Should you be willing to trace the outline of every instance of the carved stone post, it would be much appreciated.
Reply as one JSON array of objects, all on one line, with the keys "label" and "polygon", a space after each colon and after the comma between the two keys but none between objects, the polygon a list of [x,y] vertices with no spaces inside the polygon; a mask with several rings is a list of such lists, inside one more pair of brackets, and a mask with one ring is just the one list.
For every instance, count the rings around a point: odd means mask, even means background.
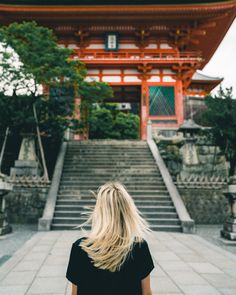
[{"label": "carved stone post", "polygon": [[230,211],[230,216],[225,223],[223,227],[223,230],[221,230],[221,236],[227,239],[232,241],[236,241],[236,175],[234,175],[231,179],[227,190],[224,194],[227,198],[229,202],[231,213]]},{"label": "carved stone post", "polygon": [[152,136],[153,138],[152,133],[152,124],[151,120],[148,120],[147,127],[147,140],[152,140]]}]

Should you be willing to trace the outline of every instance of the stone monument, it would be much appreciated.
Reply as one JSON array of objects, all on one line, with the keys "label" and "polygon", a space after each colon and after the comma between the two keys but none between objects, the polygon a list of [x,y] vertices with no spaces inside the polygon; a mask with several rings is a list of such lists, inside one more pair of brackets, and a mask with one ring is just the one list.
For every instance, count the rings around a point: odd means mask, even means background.
[{"label": "stone monument", "polygon": [[33,136],[25,136],[22,141],[20,150],[18,158],[19,159],[15,161],[15,166],[11,169],[10,173],[11,177],[24,176],[39,176],[40,172],[39,163],[37,159],[35,145],[35,141]]}]

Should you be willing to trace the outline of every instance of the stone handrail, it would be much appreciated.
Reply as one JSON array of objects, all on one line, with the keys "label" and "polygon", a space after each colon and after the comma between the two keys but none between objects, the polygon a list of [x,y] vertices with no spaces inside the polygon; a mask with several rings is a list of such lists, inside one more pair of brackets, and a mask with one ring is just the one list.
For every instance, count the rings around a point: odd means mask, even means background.
[{"label": "stone handrail", "polygon": [[181,222],[182,228],[184,233],[194,233],[195,231],[195,225],[194,220],[191,219],[188,212],[187,211],[182,199],[175,185],[165,164],[161,156],[157,146],[154,141],[155,140],[150,139],[150,135],[147,141],[148,144],[154,158],[162,176],[164,182],[166,186],[170,196],[173,202],[180,220]]},{"label": "stone handrail", "polygon": [[61,146],[55,167],[51,185],[48,194],[47,199],[44,210],[43,215],[39,220],[38,223],[38,230],[41,231],[48,231],[51,229],[51,225],[53,218],[59,187],[64,163],[64,160],[67,148],[67,142],[63,142]]}]

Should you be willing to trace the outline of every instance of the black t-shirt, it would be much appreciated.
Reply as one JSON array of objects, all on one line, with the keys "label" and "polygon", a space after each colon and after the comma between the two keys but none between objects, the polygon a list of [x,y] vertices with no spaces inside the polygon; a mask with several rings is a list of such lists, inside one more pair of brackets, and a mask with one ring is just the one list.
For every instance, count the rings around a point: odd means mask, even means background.
[{"label": "black t-shirt", "polygon": [[135,243],[131,253],[128,255],[126,260],[121,267],[120,271],[112,272],[100,269],[94,266],[91,259],[89,258],[87,253],[80,247],[80,241],[86,237],[79,239],[73,243],[66,275],[67,279],[74,284],[78,286],[78,294],[81,295],[134,295],[142,295],[141,280],[145,278],[153,270],[154,266],[147,242],[144,240],[140,243]]}]

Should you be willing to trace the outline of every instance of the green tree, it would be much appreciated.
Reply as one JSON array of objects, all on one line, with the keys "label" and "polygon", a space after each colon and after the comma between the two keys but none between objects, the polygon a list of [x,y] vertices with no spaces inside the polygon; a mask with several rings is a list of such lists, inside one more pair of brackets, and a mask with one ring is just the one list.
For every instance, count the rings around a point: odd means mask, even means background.
[{"label": "green tree", "polygon": [[91,112],[91,115],[89,121],[89,134],[90,138],[103,139],[107,138],[112,139],[139,139],[139,117],[131,113],[127,113],[127,114],[117,110],[117,105],[113,104],[104,104],[104,103],[100,106],[94,107]]},{"label": "green tree", "polygon": [[89,124],[90,118],[92,114],[92,110],[94,109],[94,105],[101,103],[107,98],[109,98],[113,97],[113,93],[112,89],[107,83],[99,82],[94,81],[90,82],[83,81],[80,85],[78,91],[79,94],[82,99],[81,100],[80,108],[81,118],[81,122],[80,126],[88,131],[89,129]]},{"label": "green tree", "polygon": [[1,75],[0,88],[0,133],[4,133],[6,127],[10,127],[11,131],[18,134],[24,132],[35,132],[36,126],[35,118],[33,112],[33,106],[36,107],[41,134],[45,135],[44,140],[47,150],[51,148],[53,156],[57,155],[55,151],[63,137],[64,131],[69,127],[76,129],[80,122],[73,118],[75,110],[74,99],[76,95],[82,95],[82,107],[88,103],[88,105],[107,96],[111,91],[105,83],[88,83],[84,81],[87,74],[84,64],[79,61],[72,58],[74,53],[72,50],[58,46],[58,42],[52,31],[46,27],[40,26],[35,22],[24,22],[22,23],[14,23],[0,28],[0,71]]},{"label": "green tree", "polygon": [[89,137],[91,138],[98,139],[102,139],[111,138],[111,136],[113,129],[113,118],[111,113],[109,109],[103,108],[97,108],[92,111],[89,121]]},{"label": "green tree", "polygon": [[[45,27],[39,26],[34,22],[25,22],[21,23],[13,23],[0,29],[0,40],[2,45],[0,52],[2,77],[1,75],[1,100],[0,104],[6,113],[2,117],[0,125],[5,126],[6,125],[14,130],[31,131],[35,128],[35,120],[33,114],[33,104],[35,104],[40,115],[39,120],[42,128],[49,124],[46,129],[57,128],[61,137],[61,130],[66,128],[70,125],[69,116],[73,115],[74,106],[71,100],[64,101],[64,96],[59,91],[56,96],[49,97],[50,91],[39,91],[43,84],[44,89],[56,88],[68,91],[74,90],[83,80],[86,74],[86,70],[83,64],[78,61],[70,58],[73,51],[58,46],[56,38],[51,30]],[[58,108],[52,108],[56,102]],[[64,110],[65,106],[67,111]]]},{"label": "green tree", "polygon": [[232,92],[232,88],[226,88],[226,91],[221,88],[215,96],[210,96],[206,98],[206,103],[207,109],[202,116],[201,123],[206,126],[211,126],[212,128],[211,132],[215,145],[219,146],[223,152],[230,163],[230,172],[231,176],[234,173],[236,165],[236,110],[236,101],[233,97]]},{"label": "green tree", "polygon": [[73,86],[75,83],[78,84],[84,79],[86,72],[84,65],[77,60],[74,60],[70,58],[73,51],[69,49],[59,47],[56,38],[51,30],[45,27],[37,25],[37,22],[25,22],[21,23],[13,23],[0,29],[0,40],[2,43],[1,57],[2,77],[6,82],[6,87],[14,85],[13,92],[26,88],[29,94],[37,95],[38,89],[38,85],[50,86],[53,85],[66,85]]},{"label": "green tree", "polygon": [[[79,125],[77,121],[71,119],[74,113],[75,107],[73,98],[77,95],[82,97],[81,109],[83,125],[85,118],[89,116],[91,107],[95,102],[100,102],[104,99],[112,96],[112,89],[105,83],[93,82],[89,83],[84,81],[87,72],[84,64],[79,61],[72,58],[74,51],[69,49],[59,47],[56,38],[51,30],[45,27],[40,26],[35,22],[25,22],[21,23],[13,23],[0,29],[0,40],[2,45],[0,49],[1,70],[2,74],[1,79],[1,100],[0,105],[7,111],[3,116],[4,120],[0,120],[0,126],[9,126],[17,130],[21,129],[25,132],[27,130],[31,131],[35,128],[32,108],[33,104],[36,105],[39,118],[40,126],[45,133],[56,134],[61,137],[65,129],[69,126],[71,127]],[[40,92],[43,84],[45,92]]]},{"label": "green tree", "polygon": [[114,131],[119,137],[117,138],[122,139],[137,139],[139,136],[139,118],[138,116],[131,113],[127,113],[119,112],[116,117],[114,123]]}]

